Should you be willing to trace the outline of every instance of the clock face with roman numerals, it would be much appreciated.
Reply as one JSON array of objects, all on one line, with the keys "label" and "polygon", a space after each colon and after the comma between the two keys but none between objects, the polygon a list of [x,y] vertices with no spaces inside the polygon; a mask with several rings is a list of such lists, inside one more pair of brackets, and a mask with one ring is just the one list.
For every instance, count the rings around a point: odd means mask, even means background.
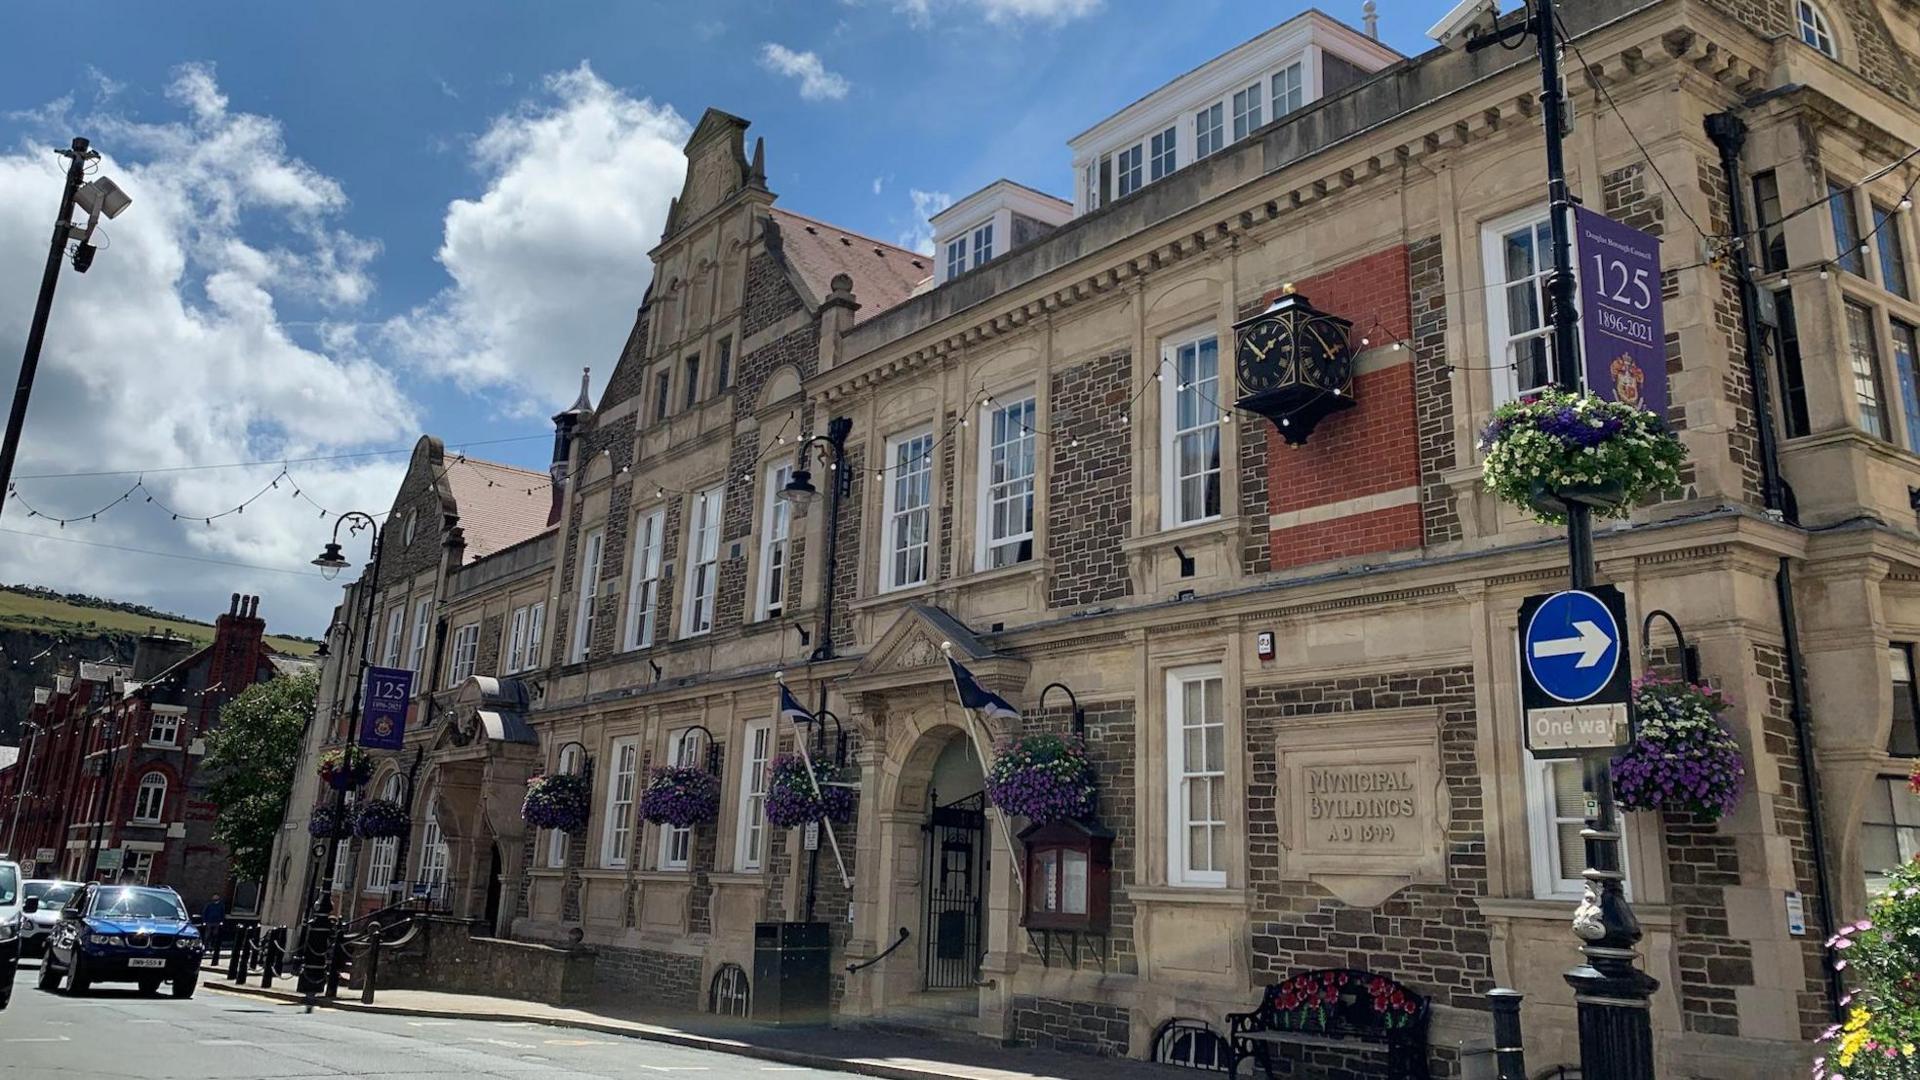
[{"label": "clock face with roman numerals", "polygon": [[1236,366],[1241,394],[1248,395],[1259,394],[1291,381],[1295,376],[1295,361],[1292,336],[1282,317],[1266,320],[1248,326],[1240,333],[1237,346]]},{"label": "clock face with roman numerals", "polygon": [[1310,322],[1305,328],[1302,345],[1302,381],[1326,390],[1344,389],[1348,384],[1352,371],[1352,357],[1341,336],[1330,332],[1333,328]]}]

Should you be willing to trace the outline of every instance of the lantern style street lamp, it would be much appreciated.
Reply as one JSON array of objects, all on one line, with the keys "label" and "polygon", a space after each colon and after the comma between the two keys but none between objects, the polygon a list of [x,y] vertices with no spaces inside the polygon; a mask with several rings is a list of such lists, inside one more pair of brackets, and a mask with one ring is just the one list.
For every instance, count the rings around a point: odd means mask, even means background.
[{"label": "lantern style street lamp", "polygon": [[[328,581],[352,565],[344,556],[339,538],[341,525],[352,522],[354,533],[367,528],[371,533],[368,575],[362,580],[363,600],[355,691],[352,695],[344,746],[349,755],[355,746],[365,674],[371,663],[370,651],[375,617],[375,604],[384,549],[380,525],[373,516],[358,510],[337,516],[331,539],[312,562]],[[335,931],[333,898],[340,839],[337,828],[329,837],[320,879],[321,887],[310,914],[303,941],[304,957],[299,983],[310,1012],[315,997],[325,988],[331,968]],[[345,822],[348,795],[346,787],[335,787],[334,812],[336,822]]]}]

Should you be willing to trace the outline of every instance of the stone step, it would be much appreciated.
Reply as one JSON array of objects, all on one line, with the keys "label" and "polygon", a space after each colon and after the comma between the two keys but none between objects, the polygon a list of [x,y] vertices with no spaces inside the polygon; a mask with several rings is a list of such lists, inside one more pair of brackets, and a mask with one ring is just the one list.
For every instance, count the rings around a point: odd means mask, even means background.
[{"label": "stone step", "polygon": [[978,1032],[977,996],[967,995],[963,1005],[940,1000],[888,1006],[883,1014],[844,1021],[845,1025],[878,1033],[910,1038],[930,1038],[945,1041],[967,1041],[985,1038]]}]

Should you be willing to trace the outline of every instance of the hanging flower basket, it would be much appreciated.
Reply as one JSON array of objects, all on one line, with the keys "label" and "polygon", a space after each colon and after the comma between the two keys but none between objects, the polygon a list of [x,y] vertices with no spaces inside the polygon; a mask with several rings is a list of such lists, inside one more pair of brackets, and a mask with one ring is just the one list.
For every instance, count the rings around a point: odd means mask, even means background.
[{"label": "hanging flower basket", "polygon": [[719,784],[714,776],[703,768],[688,766],[675,766],[653,769],[640,801],[640,814],[645,821],[680,828],[689,828],[717,821],[720,797]]},{"label": "hanging flower basket", "polygon": [[327,751],[320,759],[318,774],[322,781],[336,790],[348,790],[362,786],[371,779],[374,769],[374,761],[368,753],[355,745]]},{"label": "hanging flower basket", "polygon": [[337,813],[333,805],[321,805],[314,808],[309,819],[308,830],[311,837],[318,839],[346,839],[352,835],[352,813],[350,809],[346,814]]},{"label": "hanging flower basket", "polygon": [[1644,678],[1635,682],[1633,701],[1637,723],[1635,741],[1611,762],[1612,780],[1620,807],[1629,810],[1660,810],[1718,820],[1738,803],[1744,787],[1745,767],[1738,745],[1719,718],[1732,702],[1717,689],[1664,678]]},{"label": "hanging flower basket", "polygon": [[1478,445],[1484,455],[1483,480],[1488,490],[1507,503],[1532,510],[1540,522],[1563,524],[1569,504],[1587,504],[1598,517],[1626,517],[1640,501],[1680,485],[1679,469],[1686,459],[1685,447],[1657,414],[1590,393],[1550,390],[1497,408]]},{"label": "hanging flower basket", "polygon": [[584,774],[554,774],[530,778],[522,808],[523,821],[538,828],[554,829],[572,834],[582,831],[587,824],[591,797],[591,780]]},{"label": "hanging flower basket", "polygon": [[817,761],[813,767],[822,786],[817,789],[810,779],[802,758],[795,754],[783,754],[776,757],[768,766],[768,788],[765,800],[766,815],[770,824],[781,829],[800,827],[814,821],[824,820],[841,825],[853,819],[856,801],[855,792],[852,788],[828,786],[840,778],[836,769]]},{"label": "hanging flower basket", "polygon": [[[1885,889],[1867,904],[1866,918],[1841,928],[1827,943],[1834,969],[1843,973],[1851,992],[1840,1002],[1847,1010],[1846,1020],[1827,1029],[1818,1041],[1813,1080],[1911,1080],[1920,1074],[1920,980],[1913,974],[1920,969],[1920,859],[1888,871]],[[1912,781],[1920,785],[1920,771]]]},{"label": "hanging flower basket", "polygon": [[1083,740],[1076,736],[1040,734],[1002,741],[996,748],[995,758],[985,777],[986,795],[993,805],[1004,813],[1028,818],[1036,824],[1091,818],[1096,806],[1096,777]]},{"label": "hanging flower basket", "polygon": [[403,836],[410,830],[411,822],[406,810],[395,799],[375,798],[359,803],[351,815],[354,835],[367,839],[380,839],[397,838]]}]

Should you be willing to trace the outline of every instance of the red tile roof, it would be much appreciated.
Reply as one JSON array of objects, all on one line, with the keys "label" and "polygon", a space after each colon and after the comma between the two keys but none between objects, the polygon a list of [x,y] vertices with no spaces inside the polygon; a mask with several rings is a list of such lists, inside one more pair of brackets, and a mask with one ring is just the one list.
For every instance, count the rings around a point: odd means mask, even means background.
[{"label": "red tile roof", "polygon": [[547,474],[467,457],[447,471],[446,478],[451,487],[466,543],[465,562],[471,562],[530,538],[546,530],[553,496]]},{"label": "red tile roof", "polygon": [[933,276],[930,257],[776,207],[769,211],[780,233],[783,253],[819,301],[830,294],[832,277],[843,272],[852,278],[854,295],[860,306],[854,317],[857,324],[911,297],[916,286]]}]

